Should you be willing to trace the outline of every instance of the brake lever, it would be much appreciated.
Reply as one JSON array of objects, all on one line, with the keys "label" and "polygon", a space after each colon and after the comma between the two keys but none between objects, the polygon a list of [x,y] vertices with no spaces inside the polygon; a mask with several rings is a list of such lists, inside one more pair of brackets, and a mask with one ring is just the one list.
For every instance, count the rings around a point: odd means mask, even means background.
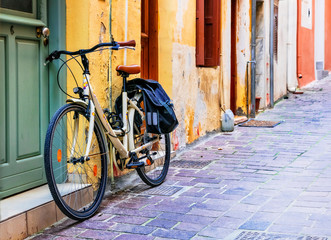
[{"label": "brake lever", "polygon": [[117,48],[120,49],[126,49],[135,50],[135,47],[128,46],[124,46],[122,47]]}]

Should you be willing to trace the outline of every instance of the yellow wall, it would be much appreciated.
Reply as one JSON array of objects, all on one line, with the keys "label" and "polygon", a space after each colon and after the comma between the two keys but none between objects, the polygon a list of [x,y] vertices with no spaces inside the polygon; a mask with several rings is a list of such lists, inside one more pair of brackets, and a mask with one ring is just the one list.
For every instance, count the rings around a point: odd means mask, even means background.
[{"label": "yellow wall", "polygon": [[[125,27],[126,23],[126,0],[112,0],[112,4],[111,7],[112,11],[111,16],[111,21],[112,33],[115,40],[120,42],[123,41],[132,40],[132,39],[136,41],[136,50],[126,50],[114,51],[112,53],[112,102],[114,102],[120,93],[122,88],[122,78],[118,76],[116,70],[115,71],[116,66],[125,64],[127,65],[136,64],[140,65],[140,53],[141,49],[140,45],[141,27],[141,22],[140,20],[141,16],[140,12],[141,8],[141,2],[129,0],[127,7],[128,11],[127,26],[127,35],[125,39],[126,31]],[[141,76],[139,74],[137,75],[131,75],[130,79]],[[126,51],[126,63],[124,62],[125,58],[125,51]]]},{"label": "yellow wall", "polygon": [[[91,47],[102,42],[109,42],[109,1],[87,0],[67,0],[66,4],[67,24],[66,32],[67,44],[66,48],[70,51]],[[95,92],[102,107],[108,107],[109,103],[108,73],[109,69],[109,51],[105,51],[92,53],[87,56],[90,62],[91,82],[94,92]],[[69,64],[75,75],[77,81],[80,86],[82,83],[82,72],[76,61],[71,61]],[[68,94],[73,94],[72,89],[76,86],[74,80],[69,71],[68,70],[67,88]]]},{"label": "yellow wall", "polygon": [[220,109],[221,101],[221,67],[213,68],[197,68],[195,60],[196,30],[196,0],[185,0],[181,1],[173,0],[167,1],[159,1],[159,61],[160,82],[172,98],[174,102],[177,116],[180,124],[174,133],[173,138],[175,147],[182,147],[211,131],[220,128],[220,119],[221,113]]},{"label": "yellow wall", "polygon": [[[209,132],[220,128],[221,111],[220,106],[225,104],[225,108],[229,108],[230,100],[230,56],[231,52],[229,47],[231,39],[229,34],[222,37],[222,46],[221,51],[224,56],[219,67],[215,68],[197,68],[195,62],[195,45],[196,37],[195,33],[196,15],[196,0],[170,0],[166,1],[158,1],[158,41],[159,81],[162,85],[168,94],[174,101],[176,113],[180,123],[172,138],[175,148],[182,147]],[[126,1],[120,0],[112,0],[112,30],[115,40],[120,41],[135,39],[137,43],[137,47],[134,53],[127,51],[127,64],[140,64],[140,38],[141,24],[140,19],[141,1],[128,0],[128,10],[127,39],[125,39],[125,17]],[[231,0],[222,0],[222,25],[222,30],[230,31],[230,8]],[[121,79],[117,76],[115,70],[112,73],[112,82],[113,102],[120,92],[122,86]],[[124,64],[124,53],[123,51],[113,53],[112,60],[113,69],[119,64]]]},{"label": "yellow wall", "polygon": [[[159,81],[174,102],[176,113],[180,123],[172,137],[173,143],[176,149],[190,143],[209,132],[220,128],[221,111],[220,107],[229,108],[230,100],[230,76],[231,35],[231,0],[221,0],[221,66],[214,68],[197,68],[195,63],[196,19],[196,0],[169,0],[158,2],[158,35]],[[121,64],[140,64],[141,1],[133,0],[128,0],[127,24],[126,21],[126,0],[120,0],[104,1],[100,0],[67,0],[67,49],[74,50],[93,46],[101,41],[109,41],[109,13],[111,8],[111,31],[116,41],[123,41],[133,39],[137,42],[136,51],[127,50],[125,63],[125,51],[115,51],[111,53],[111,67],[108,62],[108,53],[94,53],[90,58],[92,74],[93,72],[92,84],[103,107],[108,107],[109,101],[114,102],[122,87],[121,79],[114,69]],[[239,89],[239,104],[245,102],[241,97],[245,91],[245,85]],[[246,51],[244,59],[249,58],[249,49],[244,43]],[[73,82],[68,75],[68,85]],[[243,77],[239,73],[241,85]],[[108,81],[109,66],[111,74]],[[81,74],[77,73],[79,82]],[[112,98],[108,99],[110,90]]]}]

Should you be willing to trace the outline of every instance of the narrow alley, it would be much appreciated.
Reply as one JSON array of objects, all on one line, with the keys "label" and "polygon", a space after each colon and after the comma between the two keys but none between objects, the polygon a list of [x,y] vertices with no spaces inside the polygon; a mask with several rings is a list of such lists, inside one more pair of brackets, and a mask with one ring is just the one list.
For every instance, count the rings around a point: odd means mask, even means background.
[{"label": "narrow alley", "polygon": [[272,109],[259,114],[257,120],[283,121],[273,128],[242,127],[238,126],[230,133],[218,133],[210,135],[177,155],[172,161],[166,182],[158,188],[150,189],[138,179],[130,189],[105,198],[98,214],[89,220],[80,222],[67,219],[37,235],[32,239],[136,239],[289,239],[331,239],[331,146],[331,76],[304,87],[303,94],[289,94],[287,99],[282,100]]}]

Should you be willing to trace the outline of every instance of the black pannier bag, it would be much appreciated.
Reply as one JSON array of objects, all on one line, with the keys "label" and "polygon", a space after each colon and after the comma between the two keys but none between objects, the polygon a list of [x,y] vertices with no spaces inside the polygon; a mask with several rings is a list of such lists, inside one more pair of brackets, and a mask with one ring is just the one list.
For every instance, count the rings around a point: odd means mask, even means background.
[{"label": "black pannier bag", "polygon": [[174,111],[174,107],[171,100],[162,87],[157,81],[152,80],[148,80],[137,78],[132,80],[128,81],[127,85],[128,91],[128,95],[131,96],[130,92],[139,89],[143,93],[144,108],[146,120],[146,127],[148,133],[160,134],[164,134],[172,132],[178,125],[178,121]]}]

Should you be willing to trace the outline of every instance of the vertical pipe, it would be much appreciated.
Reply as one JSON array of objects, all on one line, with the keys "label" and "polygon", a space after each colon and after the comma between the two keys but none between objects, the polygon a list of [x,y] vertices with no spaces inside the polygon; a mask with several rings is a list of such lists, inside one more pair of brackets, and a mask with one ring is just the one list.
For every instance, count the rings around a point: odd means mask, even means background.
[{"label": "vertical pipe", "polygon": [[[128,0],[126,0],[125,5],[125,40],[123,41],[127,41],[128,35],[127,37],[128,33]],[[124,65],[126,65],[127,61],[127,49],[124,49]]]},{"label": "vertical pipe", "polygon": [[273,52],[274,46],[274,33],[273,35],[274,29],[274,0],[270,0],[270,46],[269,50],[270,58],[270,107],[273,108],[274,106],[274,56]]},{"label": "vertical pipe", "polygon": [[[256,114],[255,103],[256,88],[255,84],[256,72],[256,0],[252,0],[252,9],[251,20],[252,24],[251,31],[251,62],[250,60],[251,66],[251,112],[250,116],[254,118]],[[247,64],[247,69],[248,67],[248,62]],[[247,98],[249,97],[247,93]]]},{"label": "vertical pipe", "polygon": [[[112,63],[111,59],[112,55],[112,51],[109,51],[109,62],[108,75],[108,79],[109,97],[109,108],[112,112]],[[110,43],[113,39],[112,30],[112,0],[109,0],[109,41]]]}]

